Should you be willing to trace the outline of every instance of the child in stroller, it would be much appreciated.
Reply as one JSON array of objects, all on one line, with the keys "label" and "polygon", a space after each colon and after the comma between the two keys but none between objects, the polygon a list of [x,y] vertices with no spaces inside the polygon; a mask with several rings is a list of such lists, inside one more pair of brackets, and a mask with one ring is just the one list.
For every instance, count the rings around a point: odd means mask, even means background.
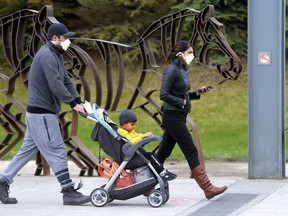
[{"label": "child in stroller", "polygon": [[[142,139],[153,136],[152,132],[147,132],[143,134],[139,133],[137,133],[134,129],[137,121],[137,117],[131,110],[125,109],[120,113],[119,120],[120,126],[117,130],[118,134],[127,139],[131,144],[135,144],[142,140]],[[172,173],[165,169],[164,168],[162,164],[156,159],[154,154],[146,152],[144,149],[140,148],[139,151],[150,161],[152,165],[155,169],[160,175],[163,178],[169,181],[174,180],[177,176],[178,175]]]},{"label": "child in stroller", "polygon": [[[96,124],[91,135],[92,140],[97,141],[105,153],[112,157],[114,161],[120,164],[116,171],[108,181],[107,184],[93,190],[90,195],[92,204],[98,207],[105,206],[108,202],[112,202],[114,199],[121,200],[126,200],[143,194],[148,191],[151,191],[146,199],[151,207],[159,207],[168,201],[169,197],[169,187],[168,180],[161,177],[151,163],[149,159],[144,156],[141,152],[145,152],[142,148],[147,144],[154,141],[161,141],[161,136],[150,136],[133,145],[124,138],[119,135],[116,131],[118,127],[108,116],[104,109],[101,109],[97,104],[93,104],[92,109],[90,103],[85,103],[84,106],[87,112],[83,117],[85,117],[96,122]],[[121,188],[117,187],[117,181],[123,171],[124,170],[131,170],[130,174],[133,179],[133,184]],[[160,188],[153,190],[157,184]]]}]

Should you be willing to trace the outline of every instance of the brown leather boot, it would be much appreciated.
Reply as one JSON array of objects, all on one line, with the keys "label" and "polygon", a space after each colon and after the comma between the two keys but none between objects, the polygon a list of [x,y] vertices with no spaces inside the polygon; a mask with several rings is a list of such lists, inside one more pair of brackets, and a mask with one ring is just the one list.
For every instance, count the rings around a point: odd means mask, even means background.
[{"label": "brown leather boot", "polygon": [[214,186],[210,181],[204,169],[201,165],[199,165],[192,170],[191,171],[192,173],[194,178],[200,187],[204,192],[207,199],[210,199],[217,195],[221,194],[222,193],[228,188],[227,186],[219,187]]}]

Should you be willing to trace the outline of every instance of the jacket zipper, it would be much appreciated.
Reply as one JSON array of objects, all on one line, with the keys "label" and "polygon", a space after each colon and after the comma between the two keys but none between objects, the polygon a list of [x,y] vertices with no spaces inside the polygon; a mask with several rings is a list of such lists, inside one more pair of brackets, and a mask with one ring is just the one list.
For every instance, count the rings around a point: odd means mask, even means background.
[{"label": "jacket zipper", "polygon": [[47,121],[45,116],[43,116],[43,119],[45,126],[46,131],[48,136],[48,140],[51,141],[50,136],[48,129]]}]

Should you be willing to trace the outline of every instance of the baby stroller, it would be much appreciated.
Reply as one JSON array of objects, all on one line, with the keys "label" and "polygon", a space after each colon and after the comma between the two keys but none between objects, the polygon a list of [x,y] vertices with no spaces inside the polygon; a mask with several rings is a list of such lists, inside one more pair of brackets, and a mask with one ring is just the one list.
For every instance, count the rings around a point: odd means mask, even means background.
[{"label": "baby stroller", "polygon": [[[141,152],[144,146],[153,141],[161,141],[161,136],[154,136],[146,138],[134,145],[124,138],[117,134],[117,126],[108,116],[104,109],[100,108],[96,103],[91,107],[90,102],[84,104],[86,111],[85,116],[82,112],[82,116],[94,121],[96,124],[91,135],[91,139],[98,142],[105,153],[114,159],[114,161],[120,164],[116,169],[115,173],[111,176],[106,184],[93,190],[90,195],[92,204],[98,207],[102,207],[114,200],[126,200],[143,194],[149,192],[147,198],[148,204],[152,207],[159,207],[169,200],[169,186],[168,181],[161,178],[149,161]],[[124,170],[129,175],[131,182],[130,184],[123,186],[119,186],[120,177]],[[158,184],[160,188],[154,189]]]}]

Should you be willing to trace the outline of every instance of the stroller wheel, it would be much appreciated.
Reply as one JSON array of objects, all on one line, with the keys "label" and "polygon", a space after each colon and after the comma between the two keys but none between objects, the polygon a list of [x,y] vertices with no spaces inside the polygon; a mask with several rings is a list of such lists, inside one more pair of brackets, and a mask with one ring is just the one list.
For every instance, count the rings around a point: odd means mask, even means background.
[{"label": "stroller wheel", "polygon": [[164,204],[169,200],[170,196],[169,192],[167,191],[165,191],[165,198],[162,204]]},{"label": "stroller wheel", "polygon": [[149,193],[147,200],[148,198],[148,202],[150,206],[155,208],[159,207],[163,204],[164,200],[164,196],[162,192],[157,190],[152,191],[150,194]]},{"label": "stroller wheel", "polygon": [[109,195],[107,191],[102,188],[98,188],[94,190],[93,190],[90,196],[91,202],[94,206],[98,207],[102,207],[108,203],[109,199]]},{"label": "stroller wheel", "polygon": [[[169,191],[165,190],[164,199],[162,204],[164,204],[169,200],[170,196]],[[160,188],[155,189],[158,191],[160,191]]]},{"label": "stroller wheel", "polygon": [[[109,197],[108,203],[110,203],[115,199],[113,199]],[[101,188],[104,188],[106,185],[107,184],[103,185],[102,184]]]}]

